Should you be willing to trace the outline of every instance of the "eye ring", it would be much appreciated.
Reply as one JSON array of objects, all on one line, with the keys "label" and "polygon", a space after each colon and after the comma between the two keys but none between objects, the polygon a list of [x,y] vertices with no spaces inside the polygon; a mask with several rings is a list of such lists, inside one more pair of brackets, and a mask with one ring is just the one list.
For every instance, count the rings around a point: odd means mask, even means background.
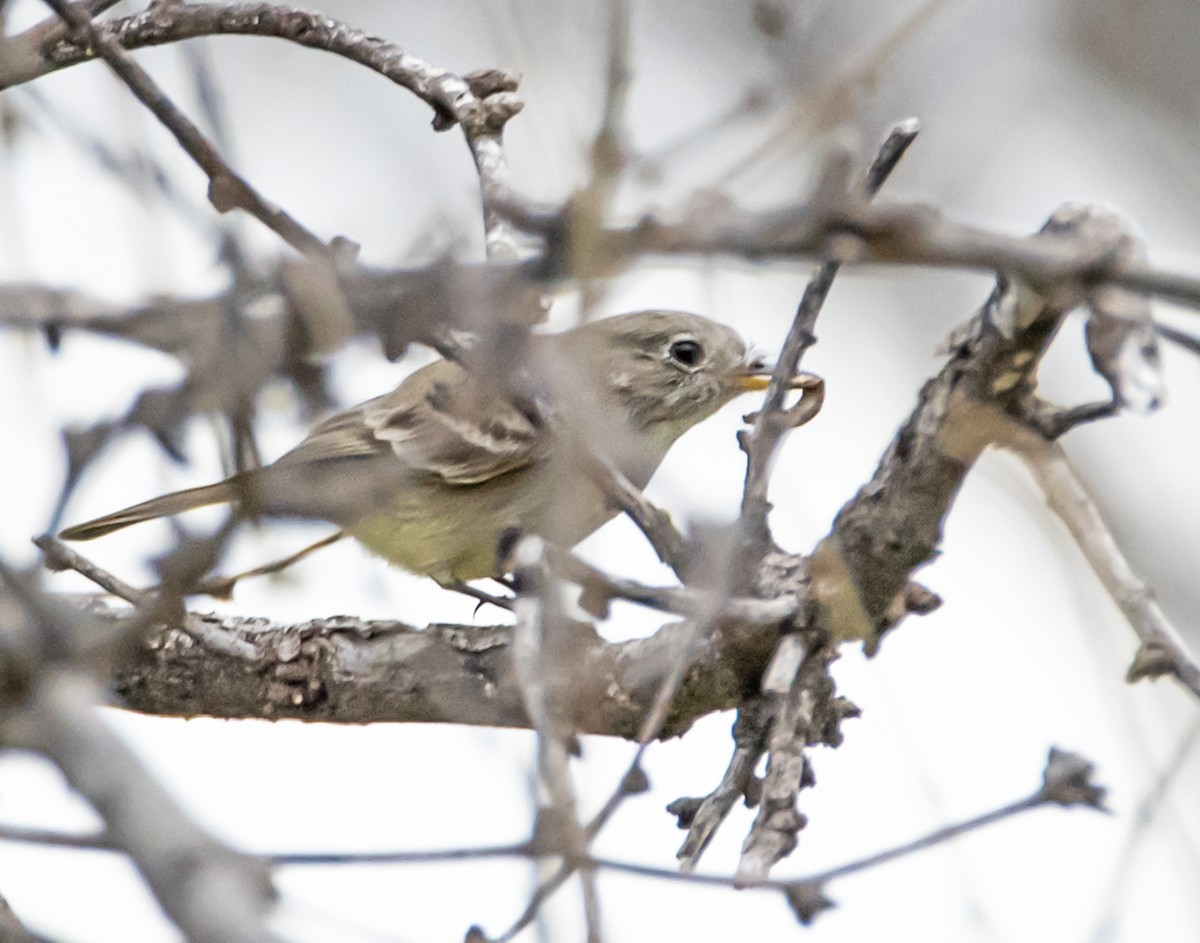
[{"label": "eye ring", "polygon": [[694,369],[700,366],[705,358],[704,348],[699,342],[693,339],[688,338],[675,341],[669,347],[667,351],[668,356],[677,364],[688,369]]}]

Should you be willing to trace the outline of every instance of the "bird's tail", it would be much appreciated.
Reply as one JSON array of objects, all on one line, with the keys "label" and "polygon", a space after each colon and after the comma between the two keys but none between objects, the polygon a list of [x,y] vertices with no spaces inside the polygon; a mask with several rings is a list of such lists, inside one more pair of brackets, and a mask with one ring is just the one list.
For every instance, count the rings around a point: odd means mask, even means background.
[{"label": "bird's tail", "polygon": [[180,491],[155,498],[66,529],[59,535],[65,540],[90,540],[147,520],[171,516],[196,508],[233,501],[239,497],[239,492],[244,490],[244,484],[239,487],[238,479],[234,478],[214,484]]}]

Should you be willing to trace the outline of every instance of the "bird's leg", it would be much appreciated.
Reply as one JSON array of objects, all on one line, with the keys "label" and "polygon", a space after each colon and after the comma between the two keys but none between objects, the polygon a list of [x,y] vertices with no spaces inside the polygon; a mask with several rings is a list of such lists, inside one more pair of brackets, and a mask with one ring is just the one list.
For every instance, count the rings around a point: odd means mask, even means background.
[{"label": "bird's leg", "polygon": [[437,580],[442,588],[468,596],[480,601],[475,610],[476,614],[485,603],[493,605],[511,612],[513,607],[511,598],[492,594],[460,580]]},{"label": "bird's leg", "polygon": [[195,591],[220,599],[230,599],[236,584],[245,578],[269,575],[280,572],[315,552],[338,541],[348,535],[343,531],[338,531],[285,558],[229,576],[209,576],[200,581]]},{"label": "bird's leg", "polygon": [[516,596],[522,591],[520,576],[512,572],[512,555],[523,534],[520,528],[513,526],[505,529],[501,534],[497,542],[495,562],[495,570],[490,578],[512,592]]}]

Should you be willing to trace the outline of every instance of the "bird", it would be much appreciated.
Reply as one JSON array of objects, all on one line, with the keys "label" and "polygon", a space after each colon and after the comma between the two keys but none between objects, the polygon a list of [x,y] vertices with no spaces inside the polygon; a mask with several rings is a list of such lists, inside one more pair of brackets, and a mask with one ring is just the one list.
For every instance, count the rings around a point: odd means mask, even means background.
[{"label": "bird", "polygon": [[[60,536],[68,540],[90,540],[134,524],[210,505],[231,504],[247,516],[297,516],[329,520],[384,560],[450,587],[501,574],[502,544],[517,534],[535,533],[560,546],[571,547],[619,513],[617,506],[582,468],[579,443],[606,460],[638,488],[644,488],[678,437],[744,392],[766,390],[771,370],[730,327],[691,312],[653,309],[599,319],[560,333],[530,335],[519,383],[476,374],[458,362],[441,359],[413,372],[395,390],[336,414],[315,426],[304,440],[273,463],[213,484],[163,495],[64,530]],[[792,379],[791,388],[814,392],[822,382],[809,373]]]}]

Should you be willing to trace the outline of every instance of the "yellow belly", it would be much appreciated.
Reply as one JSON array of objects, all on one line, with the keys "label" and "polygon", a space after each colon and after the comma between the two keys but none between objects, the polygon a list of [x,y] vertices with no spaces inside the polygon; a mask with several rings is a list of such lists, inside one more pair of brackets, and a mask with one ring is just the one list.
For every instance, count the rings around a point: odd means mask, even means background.
[{"label": "yellow belly", "polygon": [[369,550],[409,571],[430,576],[442,583],[486,578],[497,574],[497,551],[501,541],[514,531],[524,534],[535,533],[563,546],[573,546],[616,514],[589,482],[575,480],[569,488],[555,489],[564,497],[551,508],[552,483],[545,475],[534,481],[535,469],[523,469],[482,484],[462,486],[428,483],[416,484],[386,510],[343,528]]}]

